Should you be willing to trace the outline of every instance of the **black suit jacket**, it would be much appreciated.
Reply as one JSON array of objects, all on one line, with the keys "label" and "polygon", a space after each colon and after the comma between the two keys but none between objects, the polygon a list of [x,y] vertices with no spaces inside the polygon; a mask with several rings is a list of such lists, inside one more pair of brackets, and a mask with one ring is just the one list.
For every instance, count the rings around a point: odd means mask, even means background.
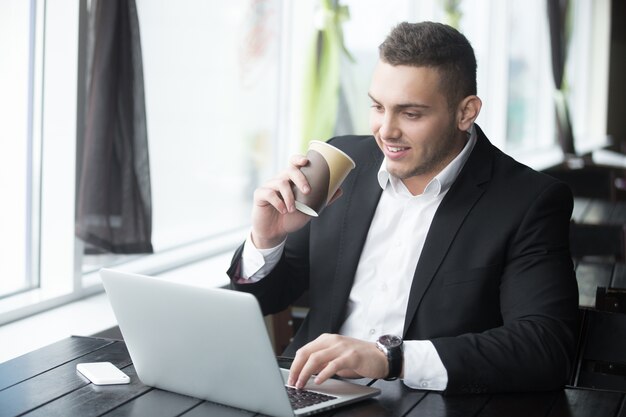
[{"label": "black suit jacket", "polygon": [[[448,373],[447,393],[543,390],[562,387],[568,377],[574,353],[578,294],[569,248],[569,222],[573,205],[571,192],[565,185],[517,162],[494,147],[477,126],[478,140],[464,167],[439,206],[431,225],[413,278],[404,326],[404,340],[432,340]],[[285,354],[290,354],[322,333],[337,333],[345,318],[347,301],[366,236],[382,191],[376,179],[383,156],[372,136],[347,136],[332,139],[330,143],[342,149],[354,159],[357,166],[342,185],[344,195],[302,229],[288,236],[282,260],[267,277],[255,284],[232,284],[235,289],[252,293],[258,298],[265,315],[283,310],[305,291],[309,290],[310,312]],[[236,278],[242,247],[236,253],[228,275]]]}]

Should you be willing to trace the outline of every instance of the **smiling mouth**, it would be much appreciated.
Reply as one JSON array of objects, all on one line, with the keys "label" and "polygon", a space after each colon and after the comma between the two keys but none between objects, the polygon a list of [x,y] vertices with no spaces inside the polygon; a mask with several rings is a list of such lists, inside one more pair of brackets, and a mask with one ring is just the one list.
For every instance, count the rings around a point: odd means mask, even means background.
[{"label": "smiling mouth", "polygon": [[386,145],[387,150],[392,153],[396,153],[404,151],[410,148],[406,147],[402,147],[392,146]]}]

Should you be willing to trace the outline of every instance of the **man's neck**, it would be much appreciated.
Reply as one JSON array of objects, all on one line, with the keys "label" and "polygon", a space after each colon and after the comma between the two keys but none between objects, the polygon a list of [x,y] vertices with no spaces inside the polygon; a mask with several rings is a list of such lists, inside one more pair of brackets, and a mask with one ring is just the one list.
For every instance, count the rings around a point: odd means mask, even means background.
[{"label": "man's neck", "polygon": [[401,180],[409,192],[414,196],[422,194],[428,184],[436,175],[436,173],[432,174],[426,174],[417,176],[413,176],[406,179]]}]

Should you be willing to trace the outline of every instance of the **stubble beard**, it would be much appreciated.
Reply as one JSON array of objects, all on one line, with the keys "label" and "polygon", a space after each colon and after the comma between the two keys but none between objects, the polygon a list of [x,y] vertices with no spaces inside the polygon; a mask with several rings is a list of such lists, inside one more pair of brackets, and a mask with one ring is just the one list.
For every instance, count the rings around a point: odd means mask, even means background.
[{"label": "stubble beard", "polygon": [[458,133],[455,126],[451,126],[442,134],[438,140],[439,146],[436,147],[435,152],[420,162],[419,161],[417,166],[411,167],[408,171],[400,172],[394,168],[389,172],[403,181],[412,177],[421,176],[431,174],[436,175],[459,154],[463,147],[458,148],[456,141]]}]

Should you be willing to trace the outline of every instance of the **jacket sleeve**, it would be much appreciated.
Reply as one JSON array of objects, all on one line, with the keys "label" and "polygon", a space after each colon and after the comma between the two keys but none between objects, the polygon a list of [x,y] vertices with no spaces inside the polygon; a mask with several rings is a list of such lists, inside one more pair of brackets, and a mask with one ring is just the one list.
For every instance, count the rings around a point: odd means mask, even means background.
[{"label": "jacket sleeve", "polygon": [[507,261],[500,283],[500,308],[503,325],[480,333],[470,333],[457,336],[436,338],[432,340],[448,373],[447,393],[469,393],[558,389],[564,385],[570,373],[574,355],[578,300],[578,291],[569,248],[569,224],[572,208],[572,196],[568,188],[562,184],[554,183],[542,192],[526,213],[507,250]]},{"label": "jacket sleeve", "polygon": [[227,273],[231,279],[230,288],[239,291],[247,292],[256,296],[264,315],[280,312],[290,305],[308,289],[309,271],[308,251],[310,223],[298,231],[288,235],[282,256],[276,267],[265,277],[256,283],[240,283],[240,266],[243,249],[243,244],[236,250]]}]

